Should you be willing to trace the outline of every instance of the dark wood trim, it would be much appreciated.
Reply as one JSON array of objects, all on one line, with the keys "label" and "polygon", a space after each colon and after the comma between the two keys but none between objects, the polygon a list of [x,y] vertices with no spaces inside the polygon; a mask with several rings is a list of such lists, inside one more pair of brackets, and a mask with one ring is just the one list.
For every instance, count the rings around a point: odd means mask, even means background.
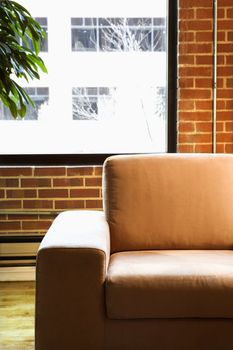
[{"label": "dark wood trim", "polygon": [[0,261],[10,260],[8,261],[17,260],[32,260],[36,259],[36,253],[35,255],[25,256],[17,256],[19,255],[11,256],[0,256]]},{"label": "dark wood trim", "polygon": [[3,243],[40,243],[42,240],[44,236],[44,234],[32,235],[7,235],[9,234],[0,236],[0,244]]},{"label": "dark wood trim", "polygon": [[168,60],[168,91],[168,153],[176,153],[177,149],[177,61],[178,63],[177,56],[177,50],[178,16],[178,0],[169,0],[169,14],[168,19],[169,17],[168,28]]}]

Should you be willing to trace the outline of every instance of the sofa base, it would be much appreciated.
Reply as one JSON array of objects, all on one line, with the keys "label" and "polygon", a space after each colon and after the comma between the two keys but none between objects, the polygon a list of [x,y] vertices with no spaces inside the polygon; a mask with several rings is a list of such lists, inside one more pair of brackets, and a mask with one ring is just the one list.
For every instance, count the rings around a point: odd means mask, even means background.
[{"label": "sofa base", "polygon": [[106,332],[105,336],[106,343],[105,349],[108,350],[233,350],[233,319],[167,319],[147,320],[143,319],[141,320],[108,320],[106,323]]}]

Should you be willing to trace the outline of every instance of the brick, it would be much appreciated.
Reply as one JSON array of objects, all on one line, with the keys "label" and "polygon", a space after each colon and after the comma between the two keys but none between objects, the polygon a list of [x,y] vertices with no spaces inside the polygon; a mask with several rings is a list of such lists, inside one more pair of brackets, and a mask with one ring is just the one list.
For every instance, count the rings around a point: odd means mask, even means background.
[{"label": "brick", "polygon": [[212,144],[199,144],[195,145],[195,152],[198,153],[212,153]]},{"label": "brick", "polygon": [[228,131],[229,133],[229,131],[233,132],[233,121],[231,122],[226,122],[226,131]]},{"label": "brick", "polygon": [[233,110],[233,100],[228,100],[224,101],[226,105],[226,110]]},{"label": "brick", "polygon": [[212,141],[212,133],[201,133],[197,134],[180,134],[179,137],[179,142],[182,143],[211,143]]},{"label": "brick", "polygon": [[80,198],[84,198],[95,197],[99,197],[99,189],[92,189],[88,188],[90,189],[71,189],[70,192],[70,197],[75,198],[73,197]]},{"label": "brick", "polygon": [[27,179],[21,179],[21,187],[51,187],[51,179],[47,178],[31,178]]},{"label": "brick", "polygon": [[194,15],[195,15],[194,9],[184,8],[186,9],[180,9],[179,12],[179,18],[183,19],[181,20],[188,19],[194,19]]},{"label": "brick", "polygon": [[227,102],[229,101],[221,100],[217,100],[217,110],[229,109],[227,108],[226,107],[226,102]]},{"label": "brick", "polygon": [[212,30],[212,21],[210,20],[198,20],[200,21],[195,20],[183,21],[181,20],[179,23],[179,29],[182,31],[197,31],[208,30]]},{"label": "brick", "polygon": [[218,122],[217,120],[217,125],[216,126],[217,132],[222,131],[224,131],[224,123],[222,122]]},{"label": "brick", "polygon": [[179,51],[181,55],[187,54],[198,53],[204,53],[206,56],[209,52],[210,55],[212,52],[212,44],[207,43],[199,43],[197,44],[193,43],[189,44],[185,43],[179,45]]},{"label": "brick", "polygon": [[178,57],[178,61],[180,66],[183,65],[194,65],[194,57],[193,55],[189,55],[185,54],[183,55],[179,55]]},{"label": "brick", "polygon": [[218,31],[217,36],[218,43],[222,41],[222,42],[226,41],[226,34],[228,34],[224,31]]},{"label": "brick", "polygon": [[218,20],[218,30],[232,30],[233,26],[233,20]]},{"label": "brick", "polygon": [[217,143],[216,148],[216,152],[219,153],[224,153],[225,151],[225,145],[223,144]]},{"label": "brick", "polygon": [[229,78],[228,80],[227,78],[227,88],[233,88],[233,78]]},{"label": "brick", "polygon": [[231,132],[223,132],[221,133],[217,133],[217,142],[232,142],[233,144],[233,133]]},{"label": "brick", "polygon": [[225,65],[225,61],[226,57],[225,55],[219,55],[218,53],[217,60],[217,65]]},{"label": "brick", "polygon": [[212,110],[212,101],[210,100],[196,100],[195,103],[196,109],[200,111],[201,110]]},{"label": "brick", "polygon": [[224,7],[224,6],[228,7],[232,7],[232,0],[218,0],[218,6],[220,7]]},{"label": "brick", "polygon": [[53,207],[53,201],[51,200],[24,200],[23,203],[23,208],[26,209],[52,209]]},{"label": "brick", "polygon": [[83,178],[55,178],[57,179],[53,179],[53,187],[79,187],[83,186],[84,182]]},{"label": "brick", "polygon": [[217,13],[218,19],[219,19],[222,18],[220,19],[226,18],[226,11],[225,10],[227,9],[223,8],[218,8]]},{"label": "brick", "polygon": [[188,100],[181,100],[180,102],[179,100],[178,109],[180,110],[184,110],[182,111],[189,110],[194,110],[194,101]]},{"label": "brick", "polygon": [[97,176],[102,176],[103,167],[101,166],[95,166],[94,169],[94,175]]},{"label": "brick", "polygon": [[[223,53],[230,53],[228,52],[232,53],[233,51],[233,43],[219,43],[218,46],[218,52]],[[233,27],[233,24],[232,25]]]},{"label": "brick", "polygon": [[229,8],[228,10],[227,8],[227,18],[233,18],[233,8]]},{"label": "brick", "polygon": [[0,178],[0,187],[18,187],[19,185],[19,179],[15,178]]},{"label": "brick", "polygon": [[211,90],[203,89],[181,89],[180,92],[180,98],[185,99],[206,99],[211,98]]},{"label": "brick", "polygon": [[205,112],[196,111],[194,112],[181,112],[179,113],[180,121],[210,121],[211,119],[212,113],[210,112],[205,111]]},{"label": "brick", "polygon": [[217,114],[217,119],[223,121],[232,121],[233,119],[233,111],[222,111]]},{"label": "brick", "polygon": [[213,84],[213,80],[209,78],[196,78],[195,81],[195,87],[198,88],[212,88]]},{"label": "brick", "polygon": [[185,144],[185,145],[183,144],[179,144],[178,147],[178,152],[183,153],[193,153],[194,151],[194,145],[189,145]]},{"label": "brick", "polygon": [[229,41],[233,41],[233,31],[229,31],[231,32],[228,32],[227,40]]},{"label": "brick", "polygon": [[223,67],[219,66],[221,67],[218,67],[218,76],[225,77],[225,76],[228,77],[233,77],[233,66],[229,66]]},{"label": "brick", "polygon": [[1,221],[0,224],[0,231],[5,231],[20,230],[21,228],[21,226],[20,221]]},{"label": "brick", "polygon": [[194,77],[207,76],[211,77],[212,75],[212,67],[180,67],[179,70],[179,75],[182,76],[192,76]]},{"label": "brick", "polygon": [[213,58],[211,54],[211,56],[205,55],[203,56],[196,56],[196,64],[199,65],[212,65],[213,63]]},{"label": "brick", "polygon": [[180,78],[179,81],[179,87],[182,88],[193,88],[194,86],[194,78]]},{"label": "brick", "polygon": [[212,19],[213,17],[213,10],[212,8],[208,8],[204,9],[202,8],[198,9],[197,7],[196,14],[196,18],[199,19]]},{"label": "brick", "polygon": [[229,55],[227,56],[226,57],[226,65],[233,65],[233,55]]},{"label": "brick", "polygon": [[15,176],[32,176],[32,168],[23,168],[17,167],[13,168],[9,167],[0,168],[0,176],[4,177]]},{"label": "brick", "polygon": [[207,7],[212,8],[212,0],[204,0],[206,1],[200,0],[180,0],[179,3],[179,7],[182,8],[190,8],[201,7],[205,8]]},{"label": "brick", "polygon": [[19,200],[1,200],[0,203],[0,207],[1,211],[2,209],[6,210],[17,209],[21,208],[21,201]]},{"label": "brick", "polygon": [[213,40],[213,32],[211,31],[205,32],[207,31],[199,31],[201,32],[196,32],[196,41],[199,42],[211,42],[212,44]]},{"label": "brick", "polygon": [[101,187],[102,185],[102,178],[100,177],[94,177],[92,178],[86,178],[85,181],[85,186],[90,187]]},{"label": "brick", "polygon": [[195,130],[195,125],[194,123],[186,122],[180,122],[179,125],[179,133],[186,132],[194,132]]},{"label": "brick", "polygon": [[185,31],[187,32],[179,32],[179,43],[183,42],[182,43],[188,42],[189,43],[194,41],[194,32],[189,32]]},{"label": "brick", "polygon": [[86,208],[89,209],[102,209],[103,207],[103,205],[102,200],[86,200]]},{"label": "brick", "polygon": [[42,220],[44,220],[46,217],[46,221],[47,220],[53,221],[56,217],[58,214],[59,213],[53,212],[55,213],[50,213],[49,216],[46,212],[46,216],[41,214],[39,215],[39,219]]},{"label": "brick", "polygon": [[94,171],[94,168],[92,167],[68,167],[67,170],[67,175],[70,176],[80,176],[89,175],[93,175]]},{"label": "brick", "polygon": [[45,220],[41,221],[26,221],[22,222],[22,229],[25,230],[48,230],[48,229],[51,225],[52,222],[48,220]]},{"label": "brick", "polygon": [[217,92],[218,99],[219,98],[227,98],[232,99],[233,93],[233,89],[219,89]]},{"label": "brick", "polygon": [[6,197],[9,198],[33,198],[37,197],[37,191],[35,190],[26,190],[20,189],[16,189],[14,190],[7,190],[6,193]]},{"label": "brick", "polygon": [[197,122],[196,125],[196,131],[199,132],[212,132],[212,123],[208,123],[204,122],[204,123]]},{"label": "brick", "polygon": [[22,220],[20,221],[27,220],[38,220],[39,216],[40,215],[34,214],[35,215],[24,214],[23,210],[22,213],[16,214],[10,213],[8,216],[9,220]]},{"label": "brick", "polygon": [[233,152],[233,143],[231,144],[226,144],[225,147],[225,153],[229,153],[232,154]]},{"label": "brick", "polygon": [[34,169],[35,176],[65,176],[66,174],[66,168],[64,167],[38,167]]},{"label": "brick", "polygon": [[55,209],[62,209],[60,210],[69,209],[84,209],[84,200],[56,200],[55,203]]},{"label": "brick", "polygon": [[42,189],[38,191],[38,194],[39,198],[64,198],[68,197],[68,190],[66,189]]}]

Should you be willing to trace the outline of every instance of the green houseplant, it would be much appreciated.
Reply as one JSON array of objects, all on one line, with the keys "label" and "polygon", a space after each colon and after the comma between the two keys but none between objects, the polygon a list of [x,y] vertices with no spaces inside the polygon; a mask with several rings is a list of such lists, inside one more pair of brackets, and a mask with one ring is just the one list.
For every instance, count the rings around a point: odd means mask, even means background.
[{"label": "green houseplant", "polygon": [[32,104],[34,107],[34,103],[30,98],[26,92],[14,79],[14,77],[20,78],[24,78],[28,81],[30,79],[40,79],[39,70],[40,68],[43,72],[47,72],[44,62],[39,56],[40,46],[41,41],[45,38],[46,34],[44,31],[36,21],[24,7],[14,1],[6,0],[0,0],[0,99],[10,110],[13,117],[16,118],[17,116],[24,117],[26,113],[27,105]]}]

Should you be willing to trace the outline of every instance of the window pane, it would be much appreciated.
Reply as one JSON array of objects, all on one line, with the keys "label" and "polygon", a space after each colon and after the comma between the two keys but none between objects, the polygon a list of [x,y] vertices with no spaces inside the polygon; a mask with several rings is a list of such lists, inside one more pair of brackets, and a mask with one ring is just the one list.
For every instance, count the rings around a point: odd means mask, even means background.
[{"label": "window pane", "polygon": [[116,110],[114,109],[115,105],[115,88],[99,87],[90,87],[78,88],[72,88],[73,96],[73,120],[102,120],[105,118],[112,118],[114,114],[115,116]]},{"label": "window pane", "polygon": [[97,46],[96,35],[96,30],[92,29],[72,29],[72,47],[73,51],[96,51]]},{"label": "window pane", "polygon": [[16,120],[20,122],[22,122],[25,120],[38,120],[42,115],[43,109],[47,107],[48,106],[49,94],[49,89],[46,87],[35,88],[29,87],[31,88],[25,88],[25,90],[28,94],[29,96],[35,104],[35,109],[31,104],[27,105],[27,111],[25,117],[22,119],[21,117],[17,117],[17,119],[14,119],[11,114],[8,108],[6,108],[1,102],[0,105],[0,120],[7,120],[12,121]]},{"label": "window pane", "polygon": [[[152,2],[148,0],[133,3],[129,1],[119,2],[112,2],[89,0],[82,2],[78,0],[66,0],[66,6],[61,2],[56,2],[56,10],[54,14],[54,3],[43,0],[20,0],[49,33],[49,51],[41,55],[48,69],[48,74],[41,73],[41,80],[25,82],[16,81],[22,86],[27,86],[29,94],[36,104],[36,108],[29,107],[26,118],[15,121],[5,107],[0,106],[0,127],[1,131],[0,146],[1,152],[14,154],[21,153],[49,154],[102,153],[158,152],[166,151],[167,133],[167,42],[167,1]],[[42,44],[42,50],[47,51],[48,43]],[[11,141],[13,136],[15,146]],[[43,8],[43,17],[40,16]]]},{"label": "window pane", "polygon": [[154,30],[153,35],[153,50],[156,51],[166,51],[166,31],[164,30]]},{"label": "window pane", "polygon": [[130,33],[130,39],[134,48],[134,50],[149,51],[151,51],[152,43],[152,41],[151,30],[144,30],[141,29],[137,30],[131,30]]}]

